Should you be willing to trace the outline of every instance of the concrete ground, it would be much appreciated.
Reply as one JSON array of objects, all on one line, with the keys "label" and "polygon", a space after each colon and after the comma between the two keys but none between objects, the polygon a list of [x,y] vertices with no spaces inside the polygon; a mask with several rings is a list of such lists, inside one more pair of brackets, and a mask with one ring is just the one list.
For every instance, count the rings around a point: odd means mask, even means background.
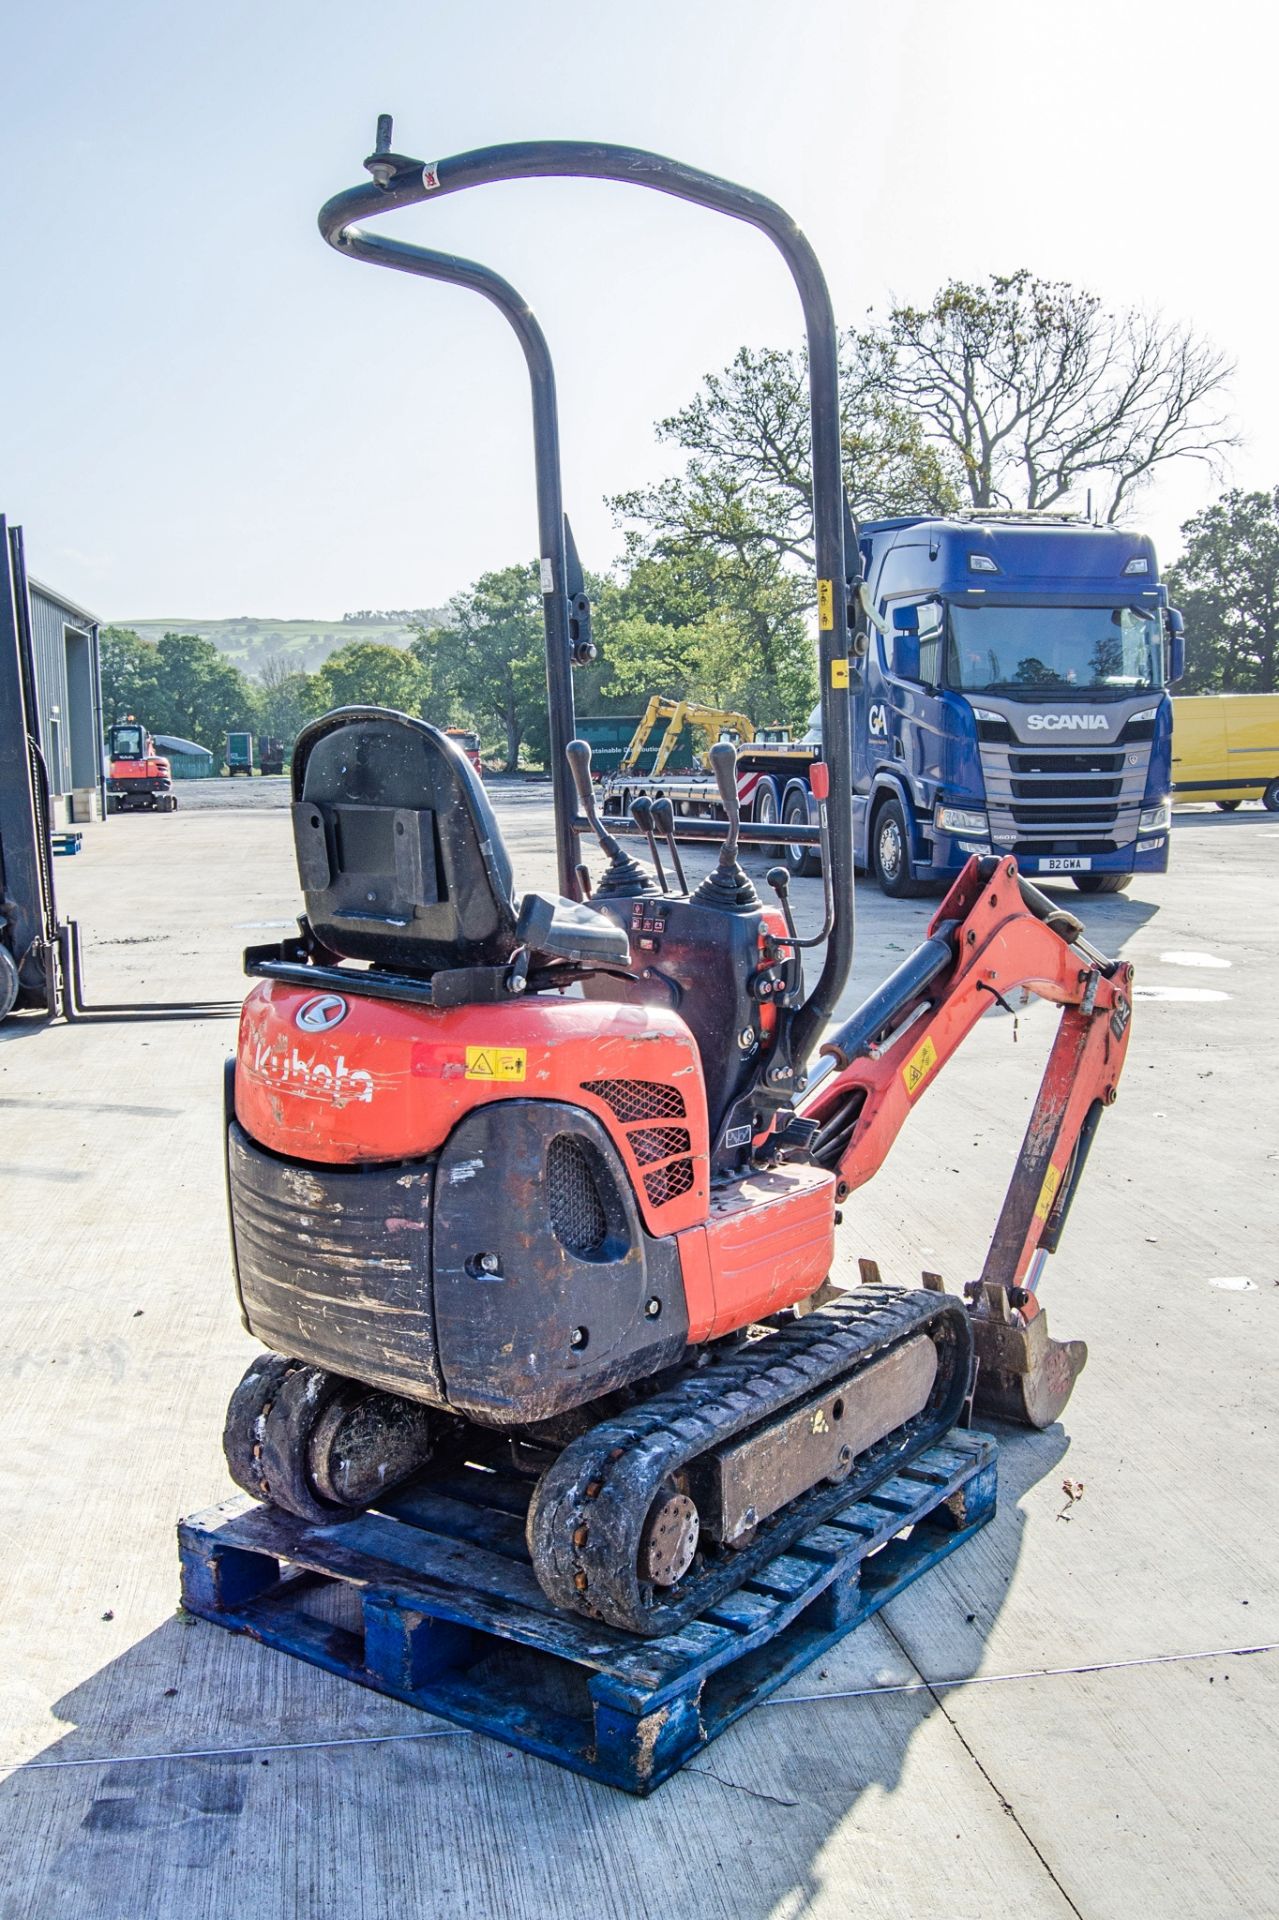
[{"label": "concrete ground", "polygon": [[[0,1531],[0,1918],[139,1920],[139,1916],[562,1916],[791,1920],[795,1917],[1272,1916],[1279,1905],[1279,1622],[1274,1383],[1279,1352],[1279,1131],[1276,1124],[1279,819],[1251,811],[1179,815],[1170,874],[1083,906],[1092,937],[1136,962],[1140,995],[1126,1077],[1043,1293],[1056,1332],[1087,1337],[1093,1354],[1062,1425],[1042,1435],[1001,1434],[1001,1510],[985,1532],[715,1744],[646,1803],[613,1793],[178,1614],[174,1521],[228,1492],[219,1439],[225,1402],[254,1348],[239,1326],[228,1272],[220,1150],[220,1068],[234,1029],[224,1021],[5,1028],[0,1036],[0,1141],[5,1263]],[[282,789],[219,782],[168,817],[132,816],[86,830],[83,854],[56,864],[62,908],[83,921],[88,994],[101,1002],[240,995],[239,949],[287,927],[299,904]],[[977,1271],[1052,1028],[1039,1006],[1013,1020],[995,1009],[924,1101],[881,1176],[848,1208],[840,1258],[874,1253],[892,1278],[936,1266],[956,1285]],[[850,1006],[912,946],[933,908],[859,887],[860,949]],[[549,882],[545,788],[494,786],[520,877]],[[796,886],[811,919],[819,890]]]}]

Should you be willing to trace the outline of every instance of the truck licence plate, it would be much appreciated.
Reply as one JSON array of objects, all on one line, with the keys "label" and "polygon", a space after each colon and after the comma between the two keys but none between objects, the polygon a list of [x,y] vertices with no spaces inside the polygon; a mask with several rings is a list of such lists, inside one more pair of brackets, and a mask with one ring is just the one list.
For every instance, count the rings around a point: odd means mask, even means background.
[{"label": "truck licence plate", "polygon": [[1040,860],[1039,871],[1052,872],[1084,871],[1091,869],[1091,857],[1048,857]]}]

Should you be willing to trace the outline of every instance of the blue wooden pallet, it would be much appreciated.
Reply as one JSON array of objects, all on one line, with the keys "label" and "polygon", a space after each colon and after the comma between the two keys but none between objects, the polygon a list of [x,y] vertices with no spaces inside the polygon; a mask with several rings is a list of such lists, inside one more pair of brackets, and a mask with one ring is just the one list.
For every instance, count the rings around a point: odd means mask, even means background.
[{"label": "blue wooden pallet", "polygon": [[83,836],[80,832],[72,830],[57,830],[50,835],[52,851],[55,856],[73,856],[81,851]]},{"label": "blue wooden pallet", "polygon": [[422,1476],[369,1512],[341,1526],[315,1527],[239,1496],[179,1523],[183,1605],[191,1612],[383,1693],[630,1793],[647,1794],[752,1707],[954,1550],[993,1516],[996,1500],[996,1447],[987,1435],[957,1431],[792,1545],[738,1590],[676,1634],[649,1640],[555,1610],[535,1580],[523,1538],[530,1482],[473,1466]]}]

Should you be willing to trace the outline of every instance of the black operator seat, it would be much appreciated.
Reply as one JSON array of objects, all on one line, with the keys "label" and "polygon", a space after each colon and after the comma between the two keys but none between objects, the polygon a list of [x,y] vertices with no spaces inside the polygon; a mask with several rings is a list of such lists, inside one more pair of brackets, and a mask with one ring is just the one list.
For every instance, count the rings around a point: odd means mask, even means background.
[{"label": "black operator seat", "polygon": [[298,866],[310,925],[321,944],[340,957],[425,975],[450,969],[504,967],[524,945],[540,956],[625,967],[630,949],[625,932],[596,911],[561,898],[528,894],[516,908],[510,859],[482,784],[466,757],[444,733],[427,723],[387,709],[346,706],[309,724],[298,737],[292,761],[293,820]]}]

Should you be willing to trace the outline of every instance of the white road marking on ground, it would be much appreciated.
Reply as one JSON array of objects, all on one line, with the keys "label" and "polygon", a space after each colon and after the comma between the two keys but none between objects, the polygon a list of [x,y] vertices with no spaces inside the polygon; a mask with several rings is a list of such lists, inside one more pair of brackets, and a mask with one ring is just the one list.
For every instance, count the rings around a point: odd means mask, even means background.
[{"label": "white road marking on ground", "polygon": [[1204,968],[1228,968],[1233,964],[1229,960],[1210,953],[1180,950],[1162,953],[1159,957],[1161,963],[1176,966]]},{"label": "white road marking on ground", "polygon": [[1134,998],[1174,1002],[1204,1002],[1228,1000],[1231,996],[1224,991],[1204,988],[1149,985],[1138,985],[1133,990]]},{"label": "white road marking on ground", "polygon": [[1256,1283],[1246,1276],[1227,1276],[1211,1278],[1207,1284],[1219,1289],[1233,1291],[1257,1291]]}]

